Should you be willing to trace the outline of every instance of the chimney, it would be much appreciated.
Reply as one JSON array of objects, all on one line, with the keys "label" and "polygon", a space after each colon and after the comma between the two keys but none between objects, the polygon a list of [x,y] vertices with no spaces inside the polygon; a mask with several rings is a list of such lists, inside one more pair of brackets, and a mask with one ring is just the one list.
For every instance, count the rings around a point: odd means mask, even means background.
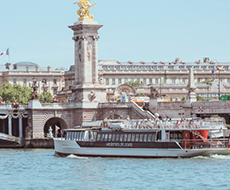
[{"label": "chimney", "polygon": [[176,58],[175,61],[175,63],[178,63],[180,59],[178,58]]},{"label": "chimney", "polygon": [[202,62],[206,63],[209,63],[210,61],[211,60],[207,57],[203,59],[205,60]]},{"label": "chimney", "polygon": [[36,66],[36,70],[38,73],[39,69],[39,66]]},{"label": "chimney", "polygon": [[47,68],[48,73],[49,72],[50,72],[51,67],[49,65]]},{"label": "chimney", "polygon": [[11,63],[7,63],[5,64],[6,68],[6,69],[11,70]]},{"label": "chimney", "polygon": [[28,73],[30,71],[30,67],[28,66],[26,68]]}]

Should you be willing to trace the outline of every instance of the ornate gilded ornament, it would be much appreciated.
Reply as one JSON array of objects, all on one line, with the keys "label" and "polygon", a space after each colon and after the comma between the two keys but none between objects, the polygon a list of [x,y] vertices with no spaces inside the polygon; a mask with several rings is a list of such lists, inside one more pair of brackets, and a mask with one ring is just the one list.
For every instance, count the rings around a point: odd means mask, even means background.
[{"label": "ornate gilded ornament", "polygon": [[94,19],[94,16],[89,14],[92,12],[88,10],[90,9],[89,8],[93,6],[94,8],[96,4],[97,6],[97,3],[95,3],[91,4],[90,1],[91,0],[80,0],[79,2],[75,2],[74,4],[78,4],[79,8],[80,8],[77,12],[77,14],[81,17],[78,20],[78,22],[87,21],[96,22],[92,19]]}]

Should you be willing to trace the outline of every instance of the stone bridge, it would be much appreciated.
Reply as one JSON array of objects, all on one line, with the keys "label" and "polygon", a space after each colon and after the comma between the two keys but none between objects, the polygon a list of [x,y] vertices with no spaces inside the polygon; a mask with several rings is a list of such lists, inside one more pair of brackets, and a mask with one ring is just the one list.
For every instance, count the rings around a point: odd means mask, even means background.
[{"label": "stone bridge", "polygon": [[197,102],[193,102],[189,105],[182,101],[178,101],[176,102],[159,102],[153,107],[150,106],[150,110],[154,113],[158,112],[162,117],[166,117],[167,116],[172,118],[191,117],[209,117],[214,115],[218,115],[225,118],[226,121],[229,125],[230,121],[230,101],[217,101]]},{"label": "stone bridge", "polygon": [[61,104],[57,103],[47,104],[40,104],[37,100],[33,100],[33,104],[32,102],[25,108],[28,113],[28,126],[26,129],[25,135],[27,139],[42,138],[48,137],[49,129],[51,125],[53,136],[56,136],[55,132],[56,130],[56,126],[59,130],[62,129],[72,128],[75,126],[81,125],[82,122],[86,122],[90,121],[108,119],[106,118],[113,119],[119,119],[117,118],[126,119],[128,114],[130,118],[136,119],[139,118],[149,118],[153,117],[152,113],[151,113],[140,108],[136,103],[132,102],[120,103],[121,104],[113,103],[103,103],[95,104],[93,108],[92,104],[89,106],[76,103]]}]

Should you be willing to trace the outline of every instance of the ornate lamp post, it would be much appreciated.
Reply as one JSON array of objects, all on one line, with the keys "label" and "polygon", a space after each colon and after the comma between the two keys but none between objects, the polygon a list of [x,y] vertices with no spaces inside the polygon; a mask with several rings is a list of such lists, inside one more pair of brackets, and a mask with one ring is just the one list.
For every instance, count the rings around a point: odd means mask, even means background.
[{"label": "ornate lamp post", "polygon": [[46,79],[44,79],[42,80],[43,88],[43,103],[47,102],[46,101],[45,94],[45,89]]},{"label": "ornate lamp post", "polygon": [[220,66],[218,61],[214,59],[213,61],[217,62],[218,66],[216,66],[217,70],[219,71],[218,76],[218,98],[220,102],[220,97],[221,99],[220,94],[220,70],[222,69],[221,66]]},{"label": "ornate lamp post", "polygon": [[34,77],[33,76],[32,83],[33,81],[32,88],[33,90],[31,100],[38,100],[38,96],[37,91],[38,87],[36,78]]}]

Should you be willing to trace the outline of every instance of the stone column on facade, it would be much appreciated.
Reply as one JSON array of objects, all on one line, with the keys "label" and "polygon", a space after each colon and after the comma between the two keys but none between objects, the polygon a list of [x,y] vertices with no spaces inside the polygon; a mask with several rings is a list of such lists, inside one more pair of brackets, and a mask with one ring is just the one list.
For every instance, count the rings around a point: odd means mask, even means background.
[{"label": "stone column on facade", "polygon": [[93,84],[98,83],[98,70],[97,61],[98,63],[97,56],[97,47],[98,31],[102,26],[103,25],[99,25],[95,22],[89,23],[91,22],[78,22],[80,23],[76,23],[72,26],[68,26],[74,31],[74,35],[73,39],[75,42],[75,84],[78,85],[83,85],[89,86]]},{"label": "stone column on facade", "polygon": [[22,138],[23,137],[23,133],[22,122],[22,113],[20,113],[19,118],[19,137]]},{"label": "stone column on facade", "polygon": [[10,114],[12,114],[10,110],[8,118],[8,134],[11,135],[12,135],[12,115]]},{"label": "stone column on facade", "polygon": [[196,102],[196,94],[195,92],[196,88],[194,80],[194,75],[193,68],[190,68],[189,71],[189,76],[188,87],[187,85],[188,92],[186,100],[186,105],[189,106],[190,106],[192,102]]},{"label": "stone column on facade", "polygon": [[93,71],[93,82],[94,84],[98,84],[98,52],[97,48],[98,48],[97,42],[99,38],[99,36],[93,36],[93,55],[92,59],[93,58],[92,62],[93,66],[92,65]]}]

